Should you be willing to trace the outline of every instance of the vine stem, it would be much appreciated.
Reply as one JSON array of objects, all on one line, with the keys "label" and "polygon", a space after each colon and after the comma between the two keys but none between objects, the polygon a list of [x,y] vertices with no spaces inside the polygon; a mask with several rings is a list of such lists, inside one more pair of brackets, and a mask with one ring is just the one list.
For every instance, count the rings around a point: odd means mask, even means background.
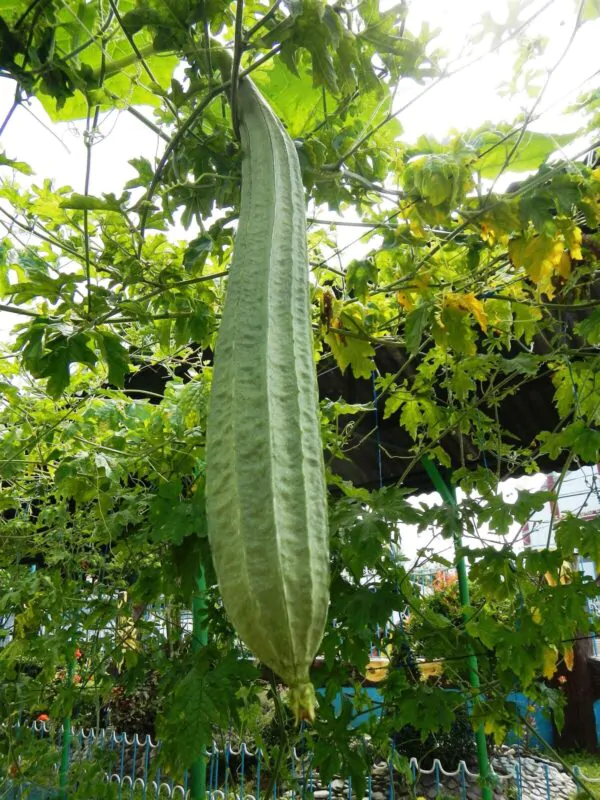
[{"label": "vine stem", "polygon": [[549,70],[544,83],[532,107],[526,115],[522,125],[518,132],[516,140],[507,155],[499,173],[494,180],[488,192],[488,198],[492,195],[498,181],[510,164],[523,139],[529,125],[533,118],[538,107],[541,102],[551,80],[553,75],[565,58],[570,50],[576,35],[580,27],[585,0],[580,0],[575,25],[566,46],[554,66]]},{"label": "vine stem", "polygon": [[[109,0],[110,7],[117,21],[136,57],[136,61],[140,63],[143,69],[151,82],[155,84],[158,83],[152,71],[146,61],[146,57],[138,47],[133,37],[126,27],[120,14],[115,0]],[[177,119],[177,110],[166,95],[163,99],[173,116]],[[101,69],[101,77],[104,77],[105,72]],[[104,46],[102,50],[104,58]]]},{"label": "vine stem", "polygon": [[[136,299],[135,302],[143,302],[159,295],[164,292],[186,286],[217,279],[228,275],[228,270],[188,279],[166,286],[162,286]],[[118,307],[107,312],[98,319],[95,324],[99,325],[113,318],[118,312]]]},{"label": "vine stem", "polygon": [[23,309],[13,306],[4,304],[0,304],[0,311],[2,312],[25,316],[32,318],[39,318],[42,316],[40,314]]},{"label": "vine stem", "polygon": [[276,0],[273,4],[262,18],[246,33],[246,38],[247,43],[256,33],[262,27],[273,17],[277,10],[280,4],[281,0]]},{"label": "vine stem", "polygon": [[[151,200],[170,156],[187,133],[214,99],[229,88],[233,82],[229,78],[206,94],[204,98],[198,106],[182,124],[167,146],[156,168],[146,195],[141,213],[140,226],[140,242],[138,250],[138,257],[141,257],[146,223]],[[239,73],[239,77],[243,78],[268,61],[281,49],[281,45],[277,45],[247,68]],[[224,48],[219,45],[222,56]]]},{"label": "vine stem", "polygon": [[231,100],[230,102],[232,121],[235,136],[238,141],[240,140],[237,97],[238,91],[241,60],[244,48],[243,29],[243,16],[244,4],[243,0],[237,0],[236,5],[233,64],[231,70]]},{"label": "vine stem", "polygon": [[493,46],[491,50],[469,61],[451,72],[446,71],[416,96],[410,100],[396,111],[390,110],[380,122],[369,131],[359,137],[354,143],[334,164],[324,165],[323,169],[331,171],[339,171],[344,162],[349,158],[370,138],[389,122],[397,117],[433,88],[437,86],[445,79],[456,75],[475,64],[497,50],[509,41],[514,40],[532,21],[543,13],[547,8],[553,4],[554,0],[549,0],[542,8],[538,10],[521,25],[508,39],[504,40]]},{"label": "vine stem", "polygon": [[283,762],[284,754],[288,746],[288,740],[285,728],[285,720],[282,702],[276,685],[274,673],[270,671],[269,681],[274,700],[277,716],[280,739],[279,746],[279,750],[276,763],[269,779],[268,785],[264,795],[267,800],[271,797],[281,770]]}]

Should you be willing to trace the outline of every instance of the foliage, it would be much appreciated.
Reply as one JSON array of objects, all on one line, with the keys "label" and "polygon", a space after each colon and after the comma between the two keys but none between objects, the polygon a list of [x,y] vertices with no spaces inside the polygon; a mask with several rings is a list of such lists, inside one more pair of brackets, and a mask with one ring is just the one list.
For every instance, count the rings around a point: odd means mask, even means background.
[{"label": "foliage", "polygon": [[398,751],[410,758],[415,757],[421,766],[429,769],[435,758],[448,769],[454,770],[459,761],[463,760],[467,763],[474,762],[475,748],[472,725],[465,709],[460,709],[457,713],[450,729],[446,732],[431,734],[423,741],[414,729],[408,727],[403,729],[395,734],[395,744]]},{"label": "foliage", "polygon": [[[567,764],[572,768],[577,767],[580,772],[585,778],[589,778],[596,781],[600,778],[600,766],[596,755],[584,752],[574,751],[565,753],[564,752],[563,756]],[[594,797],[598,797],[598,791],[597,784],[593,783],[588,785],[592,792]]]},{"label": "foliage", "polygon": [[[234,6],[221,2],[15,2],[4,3],[0,23],[0,71],[16,90],[13,113],[35,97],[52,120],[80,125],[89,158],[80,186],[87,187],[108,111],[131,113],[165,142],[159,158],[133,158],[134,177],[100,197],[36,176],[18,152],[0,157],[0,309],[17,321],[0,359],[0,615],[15,635],[0,652],[1,710],[6,723],[44,711],[57,721],[86,701],[88,720],[119,694],[134,698],[158,675],[159,717],[145,720],[167,738],[166,765],[177,773],[198,756],[205,731],[236,728],[285,749],[301,737],[285,717],[268,729],[258,723],[265,703],[281,708],[267,677],[247,659],[224,614],[215,586],[204,521],[204,439],[212,354],[239,210],[239,152],[219,70],[219,48],[234,49],[296,141],[312,221],[309,230],[315,363],[320,376],[336,369],[350,379],[373,379],[384,423],[397,425],[412,441],[405,477],[424,454],[454,471],[454,481],[466,492],[457,509],[414,504],[402,483],[371,491],[342,479],[335,464],[354,455],[347,443],[354,423],[373,413],[373,406],[324,397],[321,406],[330,495],[332,594],[329,625],[313,678],[323,693],[317,723],[303,734],[322,775],[349,774],[358,793],[372,754],[387,757],[391,735],[410,726],[422,743],[447,736],[473,698],[464,663],[471,646],[479,654],[484,692],[474,705],[488,732],[500,739],[514,718],[503,699],[517,684],[538,700],[541,677],[570,655],[573,636],[591,629],[585,602],[596,595],[596,583],[563,567],[579,553],[597,556],[597,525],[574,514],[556,526],[556,549],[515,552],[510,538],[550,497],[523,492],[510,504],[498,492],[499,477],[534,472],[545,455],[571,466],[599,461],[597,272],[600,171],[582,157],[593,149],[581,137],[597,123],[598,89],[590,90],[574,109],[587,114],[581,129],[567,136],[530,130],[537,105],[518,119],[451,133],[445,140],[404,141],[396,95],[408,82],[426,92],[454,69],[430,27],[414,28],[406,3],[382,11],[376,2],[238,3],[237,37]],[[406,526],[432,531],[449,544],[459,528],[469,534],[473,608],[464,616],[427,601],[411,580],[413,566],[398,556]],[[554,386],[555,421],[532,442],[522,442],[500,412],[505,399],[548,377]],[[466,35],[466,49],[517,42],[522,53],[514,81],[536,66],[524,5],[516,2],[505,26],[486,18],[478,35]],[[348,739],[348,726],[370,702],[362,687],[376,629],[395,668],[381,684],[383,707],[354,731],[372,737],[369,751]],[[191,607],[202,566],[210,646],[196,653],[182,624],[181,610]],[[1,763],[31,768],[31,749],[6,724],[0,732]],[[362,224],[360,253],[339,245],[337,230],[349,222]],[[420,681],[414,659],[445,659],[440,681]],[[418,567],[446,568],[447,559],[424,548]],[[344,686],[356,689],[336,717],[330,703]],[[73,682],[63,679],[78,647],[83,653]],[[398,370],[380,369],[382,351],[397,354]],[[574,33],[594,15],[588,2],[574,21]],[[412,625],[385,627],[409,608]],[[513,171],[521,181],[500,192],[500,180]],[[560,711],[559,700],[546,690],[542,699]],[[569,141],[579,157],[564,158]],[[488,544],[490,530],[502,546]]]}]

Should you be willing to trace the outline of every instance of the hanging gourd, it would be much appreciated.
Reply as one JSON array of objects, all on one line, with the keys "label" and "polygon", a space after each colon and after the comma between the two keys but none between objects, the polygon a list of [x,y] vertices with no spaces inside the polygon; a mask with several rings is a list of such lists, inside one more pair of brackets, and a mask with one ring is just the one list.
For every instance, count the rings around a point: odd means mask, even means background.
[{"label": "hanging gourd", "polygon": [[244,77],[239,83],[236,106],[242,153],[242,176],[240,213],[223,314],[216,345],[207,427],[206,458],[206,493],[209,539],[224,607],[240,638],[261,661],[276,672],[289,686],[288,700],[298,718],[313,719],[317,700],[308,673],[323,636],[329,601],[329,554],[326,489],[318,408],[318,394],[313,356],[304,194],[296,147],[276,116],[250,79]]}]

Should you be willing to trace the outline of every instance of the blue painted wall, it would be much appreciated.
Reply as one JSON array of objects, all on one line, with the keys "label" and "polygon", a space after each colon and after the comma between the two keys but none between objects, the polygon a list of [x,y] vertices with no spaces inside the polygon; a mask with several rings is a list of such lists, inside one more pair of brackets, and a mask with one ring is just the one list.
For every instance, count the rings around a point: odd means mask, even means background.
[{"label": "blue painted wall", "polygon": [[[550,713],[542,708],[536,706],[533,711],[528,710],[531,703],[523,693],[514,692],[508,695],[508,700],[516,704],[519,715],[527,717],[539,733],[549,744],[554,745],[555,741],[554,731]],[[363,713],[359,713],[352,721],[348,727],[353,728],[372,717],[379,719],[383,710],[379,704],[370,709],[365,703]],[[541,740],[532,734],[527,733],[525,740],[517,735],[516,731],[511,731],[507,737],[507,744],[515,744],[520,741],[530,747],[539,748],[543,747]],[[377,704],[382,702],[383,698],[376,688],[369,687],[365,690],[373,703]],[[600,700],[593,705],[596,718],[596,725],[600,740]],[[332,703],[336,716],[340,715],[342,707],[342,698],[339,694]],[[350,697],[354,696],[354,689],[346,687],[343,691],[345,696]],[[324,691],[320,691],[321,696]]]}]

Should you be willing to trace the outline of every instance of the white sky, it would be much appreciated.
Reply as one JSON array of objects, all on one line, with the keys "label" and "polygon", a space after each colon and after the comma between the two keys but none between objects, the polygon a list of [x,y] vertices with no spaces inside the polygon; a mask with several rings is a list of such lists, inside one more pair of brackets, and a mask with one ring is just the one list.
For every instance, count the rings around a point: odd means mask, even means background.
[{"label": "white sky", "polygon": [[[535,101],[520,85],[518,94],[501,96],[499,87],[511,81],[518,46],[510,43],[432,89],[401,114],[404,141],[413,142],[424,133],[440,139],[453,129],[474,128],[488,121],[512,120],[522,111],[530,109]],[[518,19],[523,22],[545,5],[549,6],[527,30],[528,37],[544,37],[549,41],[537,66],[545,70],[552,69],[566,52],[580,3],[573,0],[555,0],[549,3],[529,0],[519,3],[497,0],[412,0],[407,29],[417,33],[423,21],[441,29],[435,45],[459,63],[470,62],[477,54],[489,52],[492,39],[491,33],[472,51],[464,53],[467,36],[487,12],[496,23],[502,23],[519,7]],[[0,143],[7,156],[29,162],[36,173],[34,183],[50,178],[79,192],[83,191],[86,154],[82,136],[83,122],[52,124],[38,102],[32,99],[29,110],[17,108]],[[104,116],[100,125],[101,139],[94,145],[90,193],[113,192],[118,195],[124,183],[136,173],[127,161],[142,154],[151,160],[165,146],[154,134],[125,111],[116,111]],[[572,130],[573,123],[562,116],[561,111],[590,85],[589,81],[599,70],[600,19],[585,24],[555,70],[538,108],[540,116],[531,127],[536,130],[555,133]],[[0,121],[4,118],[13,100],[14,86],[4,79],[0,84]],[[400,107],[423,89],[407,80],[401,83],[397,98]],[[4,336],[19,319],[0,313],[0,335]],[[537,477],[518,481],[518,487],[540,488],[544,478]],[[338,241],[341,245],[356,237],[356,230],[340,229]],[[410,554],[425,543],[410,535],[404,544]],[[545,73],[531,82],[533,87],[543,85]],[[507,482],[507,492],[514,488],[515,482]],[[348,252],[349,257],[357,257],[356,249]],[[173,233],[182,238],[185,232],[178,230]]]}]

